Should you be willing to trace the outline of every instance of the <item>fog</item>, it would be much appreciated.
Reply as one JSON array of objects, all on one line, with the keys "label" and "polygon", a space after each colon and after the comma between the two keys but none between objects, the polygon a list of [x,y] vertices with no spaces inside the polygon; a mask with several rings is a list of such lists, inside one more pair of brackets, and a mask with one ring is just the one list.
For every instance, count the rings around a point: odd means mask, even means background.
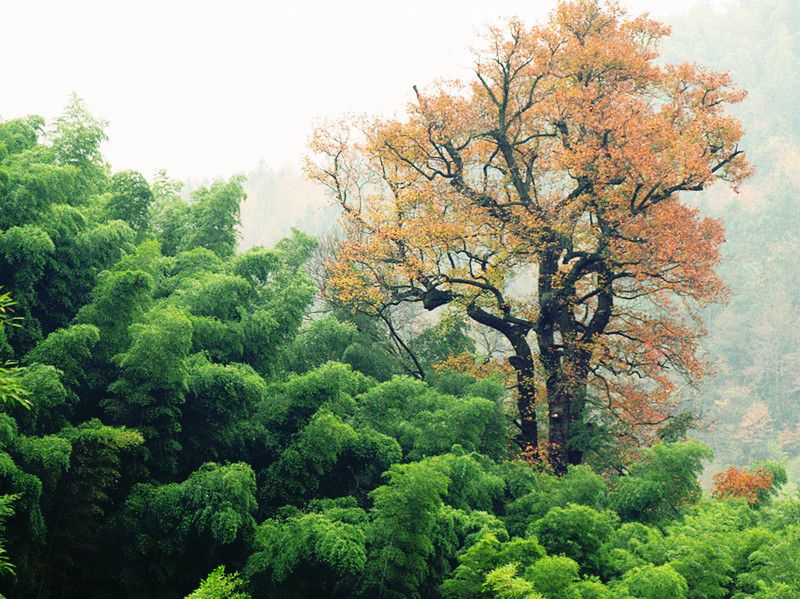
[{"label": "fog", "polygon": [[[114,170],[135,169],[149,178],[161,168],[177,179],[205,179],[247,171],[263,160],[270,169],[298,163],[315,119],[338,116],[346,112],[390,114],[401,109],[411,96],[413,84],[421,86],[440,76],[460,76],[471,62],[468,48],[481,26],[512,14],[530,22],[544,18],[556,3],[507,0],[488,2],[427,2],[377,3],[364,1],[271,3],[236,0],[227,3],[143,0],[135,2],[33,0],[3,3],[0,54],[5,58],[0,120],[38,113],[48,119],[58,115],[72,92],[83,98],[90,112],[109,121],[104,152]],[[636,12],[649,11],[658,16],[689,8],[691,0],[681,0],[665,5],[655,0],[627,3]]]}]

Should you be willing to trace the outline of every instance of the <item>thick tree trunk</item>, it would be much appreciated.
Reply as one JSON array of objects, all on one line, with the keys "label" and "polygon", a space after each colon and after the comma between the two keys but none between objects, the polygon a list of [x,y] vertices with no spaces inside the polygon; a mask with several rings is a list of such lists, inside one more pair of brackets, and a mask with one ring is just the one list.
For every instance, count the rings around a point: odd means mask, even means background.
[{"label": "thick tree trunk", "polygon": [[561,475],[565,474],[569,465],[576,465],[582,463],[585,455],[590,434],[589,426],[585,420],[587,385],[587,363],[582,361],[576,364],[565,365],[562,357],[561,368],[550,375],[546,382],[548,399],[550,460],[555,473]]},{"label": "thick tree trunk", "polygon": [[528,349],[528,357],[522,357],[518,355],[510,357],[509,363],[515,368],[517,381],[517,404],[519,416],[518,424],[519,432],[515,435],[514,439],[521,449],[528,454],[538,458],[539,445],[538,426],[536,412],[536,394],[534,372],[534,362]]},{"label": "thick tree trunk", "polygon": [[538,284],[539,304],[539,318],[536,329],[540,358],[545,371],[545,381],[548,409],[548,434],[550,461],[556,475],[565,475],[569,464],[579,464],[583,461],[589,435],[585,418],[589,368],[591,357],[578,333],[579,328],[573,309],[575,298],[575,288],[564,283],[564,277],[559,275],[559,258],[563,251],[554,246],[543,252],[540,268]]}]

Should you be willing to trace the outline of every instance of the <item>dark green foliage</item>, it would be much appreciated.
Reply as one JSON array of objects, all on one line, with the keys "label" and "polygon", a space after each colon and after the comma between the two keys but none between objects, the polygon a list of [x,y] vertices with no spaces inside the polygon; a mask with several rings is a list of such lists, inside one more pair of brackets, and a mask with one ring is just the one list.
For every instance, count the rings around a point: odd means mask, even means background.
[{"label": "dark green foliage", "polygon": [[592,472],[588,466],[569,466],[567,474],[560,478],[544,473],[530,473],[526,478],[524,472],[519,472],[519,468],[503,474],[511,488],[511,500],[506,506],[505,522],[511,534],[521,536],[534,521],[543,517],[554,507],[564,508],[570,504],[582,505],[598,510],[606,505],[606,483],[600,476]]},{"label": "dark green foliage", "polygon": [[102,361],[110,362],[112,357],[126,349],[131,341],[129,330],[130,325],[142,319],[146,311],[152,305],[153,285],[153,277],[145,272],[137,270],[106,272],[93,292],[93,301],[80,310],[76,318],[78,324],[91,324],[98,328],[100,336],[95,355]]},{"label": "dark green foliage", "polygon": [[239,461],[249,457],[258,441],[264,440],[255,435],[258,429],[248,428],[243,424],[251,420],[257,408],[266,396],[267,388],[263,379],[248,366],[243,364],[226,365],[212,363],[199,356],[190,364],[186,382],[185,403],[182,407],[181,431],[178,438],[182,447],[180,469],[188,473],[194,470],[204,462],[213,461]]},{"label": "dark green foliage", "polygon": [[264,484],[264,499],[268,505],[302,504],[315,497],[335,497],[349,494],[364,499],[368,490],[374,488],[379,481],[381,474],[393,464],[400,461],[401,451],[395,440],[370,430],[359,431],[342,421],[340,417],[320,409],[297,436],[295,441],[266,472]]},{"label": "dark green foliage", "polygon": [[69,388],[76,391],[82,388],[86,383],[88,376],[87,370],[91,363],[93,349],[100,337],[99,329],[95,326],[86,324],[72,326],[66,329],[59,329],[50,334],[31,351],[26,357],[26,362],[32,364],[36,363],[49,365],[54,367],[60,371],[63,383]]},{"label": "dark green foliage", "polygon": [[13,580],[0,579],[0,593],[5,593],[12,589],[30,589],[34,583],[33,566],[44,547],[46,531],[40,503],[42,495],[42,481],[34,475],[22,469],[20,464],[11,455],[17,442],[16,423],[8,416],[0,413],[0,496],[15,496],[13,514],[8,514],[3,523],[3,532],[4,546],[15,568],[15,576]]},{"label": "dark green foliage", "polygon": [[220,465],[209,462],[183,482],[163,485],[139,485],[134,488],[116,519],[114,534],[118,536],[119,561],[111,574],[130,596],[182,597],[193,589],[202,577],[219,563],[241,563],[253,538],[255,527],[255,476],[247,464]]},{"label": "dark green foliage", "polygon": [[[107,564],[108,539],[104,532],[109,512],[120,503],[131,484],[143,439],[137,431],[106,426],[95,420],[62,432],[61,437],[69,443],[69,448],[54,438],[48,445],[41,444],[36,454],[31,453],[36,447],[22,445],[22,454],[28,465],[36,472],[46,467],[50,472],[48,486],[53,487],[52,496],[43,501],[48,531],[46,548],[39,563],[42,569],[36,584],[48,594],[64,588],[81,596],[91,592],[90,587],[99,575],[95,572],[75,569],[78,564]],[[66,456],[70,460],[67,468],[62,464]]]}]

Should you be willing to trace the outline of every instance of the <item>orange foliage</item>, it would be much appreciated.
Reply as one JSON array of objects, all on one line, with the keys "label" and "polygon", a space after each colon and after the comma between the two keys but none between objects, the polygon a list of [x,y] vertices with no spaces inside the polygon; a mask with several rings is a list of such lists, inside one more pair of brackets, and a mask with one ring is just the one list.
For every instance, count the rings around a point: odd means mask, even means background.
[{"label": "orange foliage", "polygon": [[729,468],[723,472],[719,472],[713,476],[714,489],[712,493],[715,498],[724,498],[731,497],[742,498],[754,505],[759,499],[759,491],[769,490],[772,485],[772,475],[761,468],[754,472],[749,472],[745,469]]},{"label": "orange foliage", "polygon": [[545,25],[528,27],[516,20],[486,30],[470,81],[441,81],[417,93],[400,120],[360,119],[322,125],[312,138],[308,174],[326,185],[345,211],[346,237],[328,271],[328,296],[363,307],[419,302],[428,310],[447,304],[506,338],[516,378],[521,448],[542,446],[539,431],[547,430],[550,456],[558,473],[583,457],[569,436],[591,434],[587,416],[599,412],[622,423],[619,429],[642,440],[674,413],[674,372],[693,384],[707,371],[695,348],[703,331],[697,309],[727,296],[715,271],[724,234],[720,224],[679,201],[679,193],[700,190],[721,179],[735,186],[751,173],[739,145],[741,125],[724,111],[746,95],[727,76],[691,64],[657,65],[657,44],[669,29],[646,16],[630,17],[616,3],[597,0],[561,2]]},{"label": "orange foliage", "polygon": [[435,370],[442,372],[453,371],[471,375],[478,379],[482,379],[496,375],[500,375],[504,378],[511,374],[511,369],[508,364],[499,363],[494,361],[486,362],[476,362],[474,355],[467,353],[460,354],[451,356],[444,360],[432,365]]}]

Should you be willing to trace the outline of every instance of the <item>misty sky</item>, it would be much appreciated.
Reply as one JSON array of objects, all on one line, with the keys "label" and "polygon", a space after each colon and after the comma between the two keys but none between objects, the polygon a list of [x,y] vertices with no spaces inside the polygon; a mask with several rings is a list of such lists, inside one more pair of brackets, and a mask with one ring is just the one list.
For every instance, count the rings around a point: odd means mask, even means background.
[{"label": "misty sky", "polygon": [[[351,113],[393,113],[410,98],[412,85],[424,86],[436,77],[465,75],[470,64],[469,46],[482,25],[513,14],[530,23],[545,17],[555,2],[539,0],[402,0],[395,2],[352,0],[271,3],[251,0],[204,1],[164,0],[0,0],[0,54],[3,58],[0,120],[38,113],[48,119],[58,115],[73,91],[83,98],[91,113],[110,122],[104,152],[114,171],[134,168],[149,178],[162,167],[174,178],[206,179],[249,171],[262,159],[271,168],[297,164],[315,118]],[[648,10],[657,16],[688,9],[693,0],[623,2],[638,12]]]}]

